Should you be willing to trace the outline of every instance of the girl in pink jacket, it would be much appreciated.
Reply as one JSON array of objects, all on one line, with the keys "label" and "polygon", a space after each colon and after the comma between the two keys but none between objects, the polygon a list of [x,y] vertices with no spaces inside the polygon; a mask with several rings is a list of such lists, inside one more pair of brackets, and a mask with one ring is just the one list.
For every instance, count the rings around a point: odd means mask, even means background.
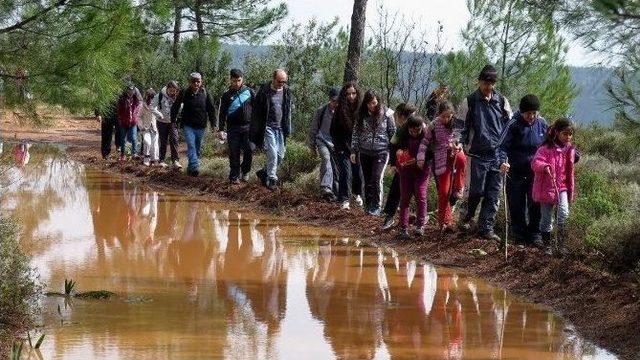
[{"label": "girl in pink jacket", "polygon": [[533,200],[541,204],[541,215],[540,230],[547,247],[551,241],[551,235],[553,219],[553,207],[557,206],[558,227],[556,239],[551,248],[551,252],[556,255],[560,253],[564,243],[566,222],[569,215],[569,203],[573,201],[575,194],[575,173],[576,151],[572,143],[572,139],[575,128],[572,122],[565,118],[560,118],[549,128],[545,140],[536,153],[532,162],[532,168],[534,172],[533,191]]}]

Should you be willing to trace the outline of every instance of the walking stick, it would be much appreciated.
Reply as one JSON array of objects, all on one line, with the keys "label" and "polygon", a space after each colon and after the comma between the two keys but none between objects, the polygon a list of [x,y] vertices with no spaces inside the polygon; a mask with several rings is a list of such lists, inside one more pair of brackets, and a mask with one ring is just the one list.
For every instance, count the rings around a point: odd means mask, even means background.
[{"label": "walking stick", "polygon": [[550,174],[556,196],[556,219],[555,223],[556,237],[555,241],[554,246],[555,249],[552,249],[552,253],[556,253],[553,255],[557,255],[559,251],[558,245],[559,227],[559,209],[560,199],[558,186],[557,184],[555,174],[551,173],[551,169],[549,169],[549,174]]},{"label": "walking stick", "polygon": [[505,234],[504,239],[505,239],[504,243],[505,255],[505,262],[508,258],[508,237],[509,229],[508,206],[507,199],[506,184],[506,180],[507,176],[505,172],[502,176],[503,178],[503,183],[502,188],[504,204],[505,222]]}]

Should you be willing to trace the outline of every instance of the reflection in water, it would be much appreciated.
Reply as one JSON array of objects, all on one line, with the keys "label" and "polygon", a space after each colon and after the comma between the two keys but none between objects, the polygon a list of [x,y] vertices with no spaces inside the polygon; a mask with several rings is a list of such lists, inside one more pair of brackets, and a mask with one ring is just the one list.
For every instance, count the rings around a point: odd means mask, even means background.
[{"label": "reflection in water", "polygon": [[[110,301],[75,301],[67,307],[58,299],[46,299],[44,319],[46,338],[42,351],[46,359],[120,358],[155,359],[229,358],[234,359],[323,358],[360,359],[389,358],[447,359],[526,358],[534,359],[607,357],[611,356],[574,335],[563,321],[539,307],[512,298],[509,294],[465,275],[406,258],[393,251],[362,246],[317,229],[307,228],[220,207],[195,199],[134,186],[98,172],[86,171],[74,164],[50,161],[47,171],[36,176],[29,175],[26,167],[15,171],[28,173],[0,194],[0,210],[18,214],[26,220],[23,244],[33,256],[33,261],[50,289],[69,277],[77,281],[80,290],[107,289],[122,294],[122,298]],[[55,308],[61,304],[63,325]]]}]

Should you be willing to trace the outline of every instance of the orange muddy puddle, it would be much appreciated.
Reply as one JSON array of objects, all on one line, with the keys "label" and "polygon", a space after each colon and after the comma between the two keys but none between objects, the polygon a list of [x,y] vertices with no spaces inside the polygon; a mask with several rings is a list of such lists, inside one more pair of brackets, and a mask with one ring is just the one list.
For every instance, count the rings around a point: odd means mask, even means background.
[{"label": "orange muddy puddle", "polygon": [[49,297],[43,300],[42,332],[47,334],[40,352],[27,353],[25,358],[66,359],[415,359],[609,359],[615,357],[582,339],[568,324],[545,309],[522,301],[462,272],[437,267],[397,254],[393,250],[368,247],[355,240],[341,238],[331,231],[232,209],[228,206],[135,185],[65,160],[61,156],[33,155],[30,164],[1,175],[0,210],[19,217],[24,228],[21,240],[48,291],[62,291],[65,278],[75,280],[78,292],[105,289],[118,294],[110,300],[86,300]]}]

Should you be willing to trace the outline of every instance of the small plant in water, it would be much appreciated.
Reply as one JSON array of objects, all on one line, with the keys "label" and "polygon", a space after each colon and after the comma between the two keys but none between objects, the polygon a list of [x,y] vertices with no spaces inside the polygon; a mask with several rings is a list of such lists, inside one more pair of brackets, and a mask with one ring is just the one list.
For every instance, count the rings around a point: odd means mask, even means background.
[{"label": "small plant in water", "polygon": [[13,344],[10,358],[13,360],[20,360],[22,352],[23,344],[21,341],[19,344],[14,342]]},{"label": "small plant in water", "polygon": [[74,290],[76,283],[75,281],[65,279],[64,286],[64,292],[66,296],[67,296],[71,295],[73,290]]},{"label": "small plant in water", "polygon": [[29,344],[32,349],[38,349],[40,348],[45,337],[45,334],[41,334],[41,335],[36,342],[34,346],[32,343],[32,340],[29,332],[27,332],[27,336]]}]

